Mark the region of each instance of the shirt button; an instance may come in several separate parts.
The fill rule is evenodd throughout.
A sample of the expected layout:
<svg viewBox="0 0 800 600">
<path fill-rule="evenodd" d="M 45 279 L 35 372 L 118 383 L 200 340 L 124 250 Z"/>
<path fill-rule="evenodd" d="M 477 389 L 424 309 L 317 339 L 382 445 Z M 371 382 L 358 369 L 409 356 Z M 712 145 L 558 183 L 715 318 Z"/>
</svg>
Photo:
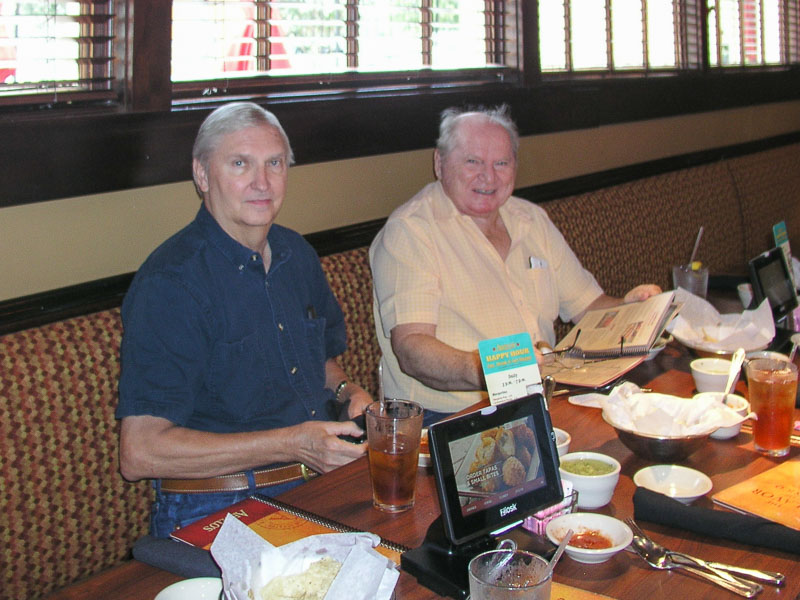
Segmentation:
<svg viewBox="0 0 800 600">
<path fill-rule="evenodd" d="M 284 327 L 282 323 L 278 323 L 278 327 L 280 331 L 283 331 L 284 329 Z"/>
<path fill-rule="evenodd" d="M 311 415 L 312 417 L 316 415 L 316 410 L 312 410 L 311 413 Z"/>
<path fill-rule="evenodd" d="M 294 367 L 292 367 L 290 371 L 292 375 L 293 374 L 297 374 L 296 373 L 298 369 L 295 365 Z"/>
<path fill-rule="evenodd" d="M 256 262 L 258 259 L 258 255 L 254 254 L 251 257 L 251 261 Z"/>
</svg>

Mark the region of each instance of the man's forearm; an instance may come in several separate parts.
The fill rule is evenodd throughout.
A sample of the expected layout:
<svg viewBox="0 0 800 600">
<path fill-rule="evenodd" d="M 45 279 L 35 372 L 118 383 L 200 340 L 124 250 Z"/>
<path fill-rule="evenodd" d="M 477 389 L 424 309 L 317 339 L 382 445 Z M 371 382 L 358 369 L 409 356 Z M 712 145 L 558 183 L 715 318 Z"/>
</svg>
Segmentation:
<svg viewBox="0 0 800 600">
<path fill-rule="evenodd" d="M 399 344 L 392 343 L 402 371 L 430 387 L 438 390 L 449 391 L 484 389 L 484 382 L 478 353 L 457 350 L 432 336 L 421 334 L 407 334 Z"/>
</svg>

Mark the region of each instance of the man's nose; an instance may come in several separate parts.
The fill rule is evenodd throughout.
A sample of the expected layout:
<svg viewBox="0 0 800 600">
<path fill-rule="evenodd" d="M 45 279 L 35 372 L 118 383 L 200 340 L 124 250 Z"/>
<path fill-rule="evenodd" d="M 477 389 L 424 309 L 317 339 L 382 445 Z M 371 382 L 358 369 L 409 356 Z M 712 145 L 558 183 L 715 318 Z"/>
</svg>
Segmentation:
<svg viewBox="0 0 800 600">
<path fill-rule="evenodd" d="M 261 190 L 268 189 L 270 184 L 269 180 L 268 167 L 260 167 L 255 170 L 254 177 L 252 184 L 254 188 Z"/>
<path fill-rule="evenodd" d="M 493 182 L 497 177 L 497 173 L 494 165 L 490 164 L 485 164 L 482 169 L 481 175 L 484 180 L 488 182 Z"/>
</svg>

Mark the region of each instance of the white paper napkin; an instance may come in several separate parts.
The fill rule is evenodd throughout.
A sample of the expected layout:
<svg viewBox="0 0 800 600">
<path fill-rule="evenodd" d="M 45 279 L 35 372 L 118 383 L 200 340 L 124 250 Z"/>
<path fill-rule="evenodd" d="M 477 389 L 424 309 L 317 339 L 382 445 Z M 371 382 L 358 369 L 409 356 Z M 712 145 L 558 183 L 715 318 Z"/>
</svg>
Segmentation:
<svg viewBox="0 0 800 600">
<path fill-rule="evenodd" d="M 310 564 L 326 556 L 339 561 L 342 565 L 324 600 L 390 600 L 400 572 L 392 561 L 374 550 L 381 538 L 371 533 L 338 533 L 310 536 L 280 547 L 275 547 L 229 513 L 210 549 L 213 557 L 222 570 L 223 593 L 225 600 L 260 600 L 260 589 L 276 575 L 292 575 L 304 572 Z"/>
<path fill-rule="evenodd" d="M 666 328 L 684 345 L 701 350 L 733 352 L 741 346 L 747 351 L 765 348 L 775 336 L 775 328 L 771 309 L 767 300 L 763 301 L 760 306 L 753 310 L 746 310 L 741 313 L 720 314 L 709 302 L 680 288 L 675 291 L 675 301 L 683 304 L 679 313 Z"/>
<path fill-rule="evenodd" d="M 709 433 L 721 427 L 733 426 L 748 419 L 751 415 L 740 415 L 732 409 L 713 398 L 684 398 L 665 394 L 651 393 L 636 393 L 625 396 L 612 393 L 601 403 L 604 413 L 609 421 L 623 429 L 646 434 L 664 436 L 679 436 Z"/>
</svg>

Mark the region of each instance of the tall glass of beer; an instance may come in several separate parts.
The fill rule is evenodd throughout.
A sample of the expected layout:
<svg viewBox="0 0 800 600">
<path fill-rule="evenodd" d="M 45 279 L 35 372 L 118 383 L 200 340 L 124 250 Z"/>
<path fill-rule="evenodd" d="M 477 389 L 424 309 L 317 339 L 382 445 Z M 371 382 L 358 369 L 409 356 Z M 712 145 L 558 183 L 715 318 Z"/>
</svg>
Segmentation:
<svg viewBox="0 0 800 600">
<path fill-rule="evenodd" d="M 770 456 L 783 456 L 789 453 L 799 369 L 793 363 L 771 359 L 756 359 L 747 363 L 746 370 L 751 408 L 757 419 L 753 425 L 755 449 Z"/>
<path fill-rule="evenodd" d="M 395 513 L 409 509 L 414 505 L 416 480 L 423 414 L 423 409 L 419 404 L 406 400 L 387 399 L 370 404 L 365 410 L 368 446 L 369 469 L 372 485 L 374 506 L 383 511 Z"/>
</svg>

